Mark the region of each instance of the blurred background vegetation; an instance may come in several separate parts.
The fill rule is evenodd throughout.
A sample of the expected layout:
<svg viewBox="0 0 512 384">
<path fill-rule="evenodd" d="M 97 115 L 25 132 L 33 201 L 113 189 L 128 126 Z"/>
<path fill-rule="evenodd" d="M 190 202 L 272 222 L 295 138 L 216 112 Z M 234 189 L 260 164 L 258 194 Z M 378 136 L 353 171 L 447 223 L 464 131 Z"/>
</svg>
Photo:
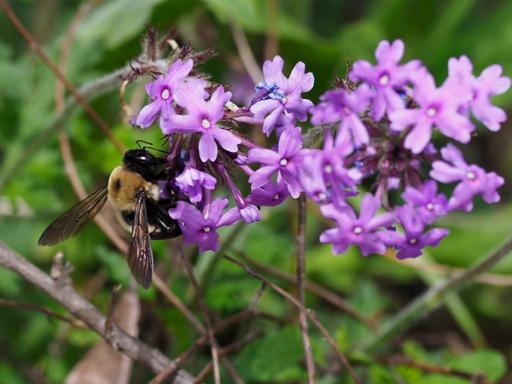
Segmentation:
<svg viewBox="0 0 512 384">
<path fill-rule="evenodd" d="M 331 84 L 334 74 L 344 75 L 348 62 L 361 58 L 370 59 L 379 40 L 401 38 L 406 42 L 406 59 L 420 58 L 441 82 L 447 72 L 447 59 L 464 54 L 472 59 L 477 73 L 492 63 L 502 64 L 505 74 L 512 77 L 512 2 L 504 0 L 360 1 L 318 0 L 107 0 L 90 2 L 94 7 L 77 29 L 65 75 L 77 86 L 124 66 L 141 53 L 140 39 L 149 24 L 163 33 L 174 27 L 180 43 L 190 42 L 197 49 L 213 48 L 218 54 L 201 67 L 216 81 L 230 84 L 242 103 L 252 87 L 233 39 L 232 25 L 238 25 L 246 34 L 258 63 L 279 51 L 289 69 L 301 59 L 315 75 L 315 87 L 308 97 L 315 101 Z M 0 13 L 0 240 L 47 271 L 57 250 L 62 250 L 75 269 L 72 275 L 75 287 L 105 312 L 113 285 L 128 285 L 130 274 L 125 261 L 93 223 L 77 236 L 52 249 L 37 247 L 37 238 L 45 225 L 77 200 L 65 174 L 59 148 L 57 131 L 45 136 L 43 145 L 34 151 L 27 151 L 55 116 L 55 77 L 35 55 L 4 16 Z M 451 295 L 447 305 L 427 316 L 379 350 L 379 355 L 349 354 L 365 383 L 469 383 L 467 379 L 388 362 L 385 358 L 399 354 L 420 362 L 472 372 L 484 372 L 492 382 L 510 383 L 512 327 L 512 257 L 498 264 L 484 282 L 475 282 L 459 295 Z M 318 244 L 318 234 L 327 226 L 311 203 L 309 208 L 307 246 L 307 278 L 346 298 L 363 315 L 381 325 L 439 279 L 452 275 L 454 266 L 463 268 L 483 257 L 512 234 L 512 197 L 508 181 L 501 190 L 504 200 L 497 206 L 477 206 L 472 214 L 452 215 L 443 222 L 452 234 L 415 263 L 398 263 L 387 257 L 374 256 L 363 258 L 354 248 L 342 256 L 332 256 L 330 247 Z M 0 383 L 61 383 L 89 349 L 100 340 L 97 335 L 27 310 L 0 307 Z M 229 358 L 237 371 L 249 383 L 302 383 L 307 379 L 295 309 L 271 291 L 266 291 L 258 305 L 263 314 L 221 333 L 219 343 L 225 346 L 253 330 L 261 331 L 260 337 Z M 228 251 L 235 255 L 242 251 L 246 256 L 275 269 L 294 274 L 296 203 L 264 211 L 264 220 L 238 231 Z M 222 260 L 214 264 L 214 254 L 200 255 L 194 250 L 190 253 L 197 273 L 205 285 L 206 303 L 219 320 L 248 307 L 260 284 L 236 267 Z M 112 168 L 120 162 L 120 153 L 80 109 L 65 122 L 80 177 L 89 192 L 105 183 Z M 140 338 L 175 358 L 199 337 L 186 319 L 153 288 L 138 291 L 142 303 Z M 13 0 L 10 5 L 56 62 L 64 34 L 82 2 L 57 0 Z M 509 121 L 497 135 L 481 130 L 465 151 L 470 159 L 510 180 L 512 173 L 512 140 Z M 343 351 L 348 352 L 375 336 L 370 329 L 315 294 L 307 294 L 308 306 L 315 310 Z M 123 117 L 117 91 L 95 99 L 92 105 L 110 126 L 115 137 L 131 148 L 137 139 L 159 142 L 158 128 L 142 131 L 132 128 Z M 199 315 L 186 273 L 165 242 L 153 242 L 159 273 L 177 295 Z M 53 300 L 12 273 L 0 268 L 0 298 L 37 304 L 65 313 Z M 320 368 L 318 383 L 349 383 L 319 333 L 311 328 L 315 359 Z M 135 111 L 144 103 L 143 83 L 129 86 L 128 99 Z M 204 348 L 184 368 L 195 374 L 209 361 L 209 350 Z M 145 382 L 153 376 L 143 367 L 135 364 L 131 382 Z M 512 106 L 512 91 L 498 100 L 509 112 Z M 293 286 L 267 272 L 267 276 L 293 292 Z M 22 163 L 9 172 L 21 157 Z"/>
</svg>

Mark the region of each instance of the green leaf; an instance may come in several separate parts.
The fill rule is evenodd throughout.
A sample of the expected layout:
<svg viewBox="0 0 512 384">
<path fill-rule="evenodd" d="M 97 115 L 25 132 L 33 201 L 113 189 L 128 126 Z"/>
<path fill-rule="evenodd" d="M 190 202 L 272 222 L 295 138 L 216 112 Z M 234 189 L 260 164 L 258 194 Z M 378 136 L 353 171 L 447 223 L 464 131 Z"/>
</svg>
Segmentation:
<svg viewBox="0 0 512 384">
<path fill-rule="evenodd" d="M 77 41 L 86 42 L 102 42 L 104 46 L 110 49 L 117 47 L 126 41 L 137 36 L 146 24 L 154 7 L 164 0 L 147 0 L 143 1 L 135 0 L 112 0 L 114 1 L 105 2 L 103 6 L 97 8 L 81 26 L 77 34 Z"/>
<path fill-rule="evenodd" d="M 234 22 L 249 32 L 266 33 L 269 28 L 269 24 L 273 19 L 267 6 L 268 2 L 259 0 L 234 0 L 230 1 L 220 0 L 202 0 L 210 8 L 222 23 L 228 23 Z M 298 41 L 312 41 L 314 37 L 313 33 L 305 26 L 300 23 L 294 18 L 290 17 L 285 13 L 277 12 L 275 24 L 278 29 L 278 35 L 282 38 Z"/>
<path fill-rule="evenodd" d="M 303 369 L 301 369 L 299 364 L 303 356 L 302 344 L 300 334 L 297 327 L 287 327 L 280 330 L 269 333 L 261 339 L 255 341 L 244 349 L 233 361 L 238 371 L 245 373 L 244 379 L 248 381 L 269 382 L 302 381 L 303 377 Z"/>
<path fill-rule="evenodd" d="M 494 350 L 484 349 L 486 350 L 481 350 L 473 351 L 463 355 L 454 358 L 449 361 L 448 365 L 453 368 L 472 373 L 484 373 L 489 380 L 495 381 L 501 378 L 505 373 L 507 369 L 506 359 L 502 354 Z"/>
</svg>

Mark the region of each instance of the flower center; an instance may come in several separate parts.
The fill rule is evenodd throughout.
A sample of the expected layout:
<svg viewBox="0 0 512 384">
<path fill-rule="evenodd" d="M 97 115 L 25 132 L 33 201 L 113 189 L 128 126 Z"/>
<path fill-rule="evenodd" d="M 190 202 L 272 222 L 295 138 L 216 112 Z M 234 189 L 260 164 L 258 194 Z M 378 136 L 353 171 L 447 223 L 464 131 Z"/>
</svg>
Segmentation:
<svg viewBox="0 0 512 384">
<path fill-rule="evenodd" d="M 384 159 L 381 163 L 381 168 L 384 170 L 388 169 L 390 166 L 390 161 L 388 159 Z"/>
<path fill-rule="evenodd" d="M 380 76 L 378 81 L 380 86 L 385 86 L 389 84 L 390 80 L 389 74 L 385 73 Z"/>
<path fill-rule="evenodd" d="M 434 210 L 434 204 L 430 202 L 426 205 L 427 210 L 432 211 Z"/>
<path fill-rule="evenodd" d="M 438 109 L 436 107 L 432 106 L 426 110 L 426 113 L 427 117 L 432 118 L 437 115 L 438 111 Z"/>
<path fill-rule="evenodd" d="M 211 124 L 209 120 L 207 119 L 203 119 L 201 122 L 202 127 L 205 129 L 209 129 L 211 126 Z"/>
<path fill-rule="evenodd" d="M 207 226 L 206 226 L 202 228 L 202 231 L 205 233 L 209 233 L 211 231 L 211 227 Z"/>
<path fill-rule="evenodd" d="M 288 160 L 284 158 L 280 160 L 280 165 L 282 166 L 286 166 L 288 164 Z"/>
<path fill-rule="evenodd" d="M 410 239 L 409 240 L 409 244 L 414 245 L 418 243 L 418 240 L 416 238 L 412 238 Z"/>
<path fill-rule="evenodd" d="M 324 171 L 328 174 L 331 174 L 333 171 L 332 165 L 329 164 L 324 167 Z"/>
<path fill-rule="evenodd" d="M 344 108 L 343 106 L 342 112 L 343 112 L 345 116 L 350 116 L 352 113 L 351 109 L 345 106 Z"/>
<path fill-rule="evenodd" d="M 362 227 L 358 225 L 353 228 L 353 233 L 357 235 L 359 235 L 363 232 L 363 228 Z"/>
<path fill-rule="evenodd" d="M 170 93 L 169 89 L 165 88 L 161 93 L 161 97 L 164 101 L 165 100 L 169 99 L 170 95 Z"/>
<path fill-rule="evenodd" d="M 472 181 L 476 180 L 477 176 L 476 175 L 473 171 L 470 171 L 466 173 L 466 176 L 468 180 Z"/>
<path fill-rule="evenodd" d="M 318 194 L 317 192 L 317 197 L 320 202 L 322 202 L 326 201 L 326 197 L 327 197 L 325 193 L 323 192 L 319 192 Z"/>
</svg>

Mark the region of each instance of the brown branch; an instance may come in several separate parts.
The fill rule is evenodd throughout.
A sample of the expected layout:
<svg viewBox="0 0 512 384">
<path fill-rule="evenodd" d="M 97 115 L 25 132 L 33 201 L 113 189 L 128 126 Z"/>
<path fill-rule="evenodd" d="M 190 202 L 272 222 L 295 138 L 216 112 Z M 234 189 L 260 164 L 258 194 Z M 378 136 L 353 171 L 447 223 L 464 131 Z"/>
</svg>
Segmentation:
<svg viewBox="0 0 512 384">
<path fill-rule="evenodd" d="M 0 299 L 0 306 L 3 306 L 7 307 L 24 309 L 39 312 L 44 314 L 48 316 L 67 323 L 75 327 L 82 328 L 86 328 L 85 324 L 79 320 L 74 319 L 60 314 L 44 307 L 38 305 L 27 303 L 23 303 L 4 299 Z"/>
<path fill-rule="evenodd" d="M 305 279 L 305 289 L 337 308 L 346 313 L 350 316 L 364 324 L 367 327 L 372 330 L 376 329 L 377 325 L 374 320 L 369 318 L 360 312 L 342 297 L 331 290 L 314 282 Z M 251 258 L 243 252 L 237 251 L 236 255 L 256 270 L 272 276 L 273 277 L 282 280 L 291 284 L 295 284 L 295 278 L 292 274 L 263 263 Z"/>
<path fill-rule="evenodd" d="M 71 82 L 67 79 L 26 28 L 16 15 L 6 0 L 0 0 L 0 7 L 4 12 L 4 13 L 15 28 L 26 41 L 30 47 L 39 57 L 73 96 L 91 118 L 94 123 L 98 126 L 120 152 L 124 152 L 125 149 L 123 144 L 118 139 L 113 136 L 107 123 L 103 120 L 86 99 Z"/>
<path fill-rule="evenodd" d="M 391 365 L 401 365 L 416 368 L 428 373 L 436 373 L 448 375 L 465 379 L 478 384 L 492 384 L 483 373 L 472 373 L 455 369 L 448 367 L 425 363 L 416 361 L 404 356 L 393 356 L 379 359 L 382 362 Z"/>
<path fill-rule="evenodd" d="M 283 289 L 239 261 L 229 256 L 225 255 L 224 258 L 234 264 L 240 267 L 246 271 L 246 273 L 263 282 L 295 306 L 300 310 L 305 310 L 308 318 L 318 329 L 331 347 L 343 366 L 348 370 L 353 380 L 357 384 L 361 384 L 361 383 L 352 367 L 346 358 L 337 346 L 334 340 L 326 329 L 318 319 L 313 311 L 305 308 L 298 300 Z"/>
<path fill-rule="evenodd" d="M 315 366 L 311 344 L 308 333 L 307 313 L 306 309 L 304 289 L 305 271 L 305 239 L 306 217 L 306 211 L 307 205 L 305 196 L 302 192 L 298 200 L 298 223 L 296 243 L 296 281 L 298 301 L 301 305 L 299 315 L 299 323 L 305 356 L 308 376 L 308 384 L 315 384 Z"/>
<path fill-rule="evenodd" d="M 111 330 L 111 335 L 107 340 L 105 333 L 106 318 L 92 304 L 77 293 L 70 284 L 60 284 L 38 268 L 0 242 L 0 265 L 16 273 L 48 294 L 64 307 L 78 319 L 84 322 L 87 326 L 105 339 L 107 343 L 121 352 L 144 365 L 154 372 L 159 372 L 172 363 L 164 354 L 128 334 L 114 324 Z M 176 383 L 189 384 L 194 380 L 186 371 L 181 370 L 177 372 Z"/>
<path fill-rule="evenodd" d="M 111 339 L 113 324 L 114 326 L 114 310 L 119 300 L 119 292 L 121 288 L 121 285 L 117 285 L 112 288 L 110 299 L 108 304 L 106 321 L 105 324 L 105 331 L 104 329 L 105 338 Z"/>
</svg>

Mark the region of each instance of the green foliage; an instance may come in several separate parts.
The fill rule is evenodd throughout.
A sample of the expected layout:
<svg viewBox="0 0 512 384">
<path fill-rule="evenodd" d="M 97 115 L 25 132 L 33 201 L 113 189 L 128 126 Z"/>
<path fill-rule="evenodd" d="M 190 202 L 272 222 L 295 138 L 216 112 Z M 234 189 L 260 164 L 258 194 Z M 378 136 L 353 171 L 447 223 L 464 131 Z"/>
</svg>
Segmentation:
<svg viewBox="0 0 512 384">
<path fill-rule="evenodd" d="M 299 364 L 303 356 L 301 338 L 297 327 L 287 327 L 276 331 L 272 331 L 262 338 L 254 342 L 243 350 L 234 361 L 236 368 L 246 373 L 244 377 L 248 380 L 258 382 L 283 381 L 304 380 L 304 371 L 300 368 Z"/>
<path fill-rule="evenodd" d="M 315 75 L 315 89 L 308 95 L 315 102 L 333 80 L 333 74 L 344 75 L 348 64 L 359 58 L 373 60 L 375 44 L 382 39 L 404 38 L 407 58 L 423 59 L 439 80 L 447 71 L 447 58 L 467 53 L 478 71 L 491 63 L 500 63 L 509 77 L 512 73 L 512 4 L 507 1 L 460 0 L 355 2 L 331 0 L 230 0 L 116 0 L 99 2 L 79 26 L 65 72 L 72 83 L 79 86 L 124 65 L 140 55 L 140 38 L 150 23 L 163 33 L 176 26 L 180 44 L 191 41 L 198 50 L 213 48 L 220 54 L 200 67 L 219 83 L 242 71 L 230 27 L 237 24 L 246 34 L 258 62 L 263 62 L 269 32 L 276 26 L 279 49 L 288 70 L 300 59 Z M 113 284 L 129 285 L 130 273 L 125 260 L 93 223 L 88 225 L 77 236 L 53 248 L 37 247 L 37 239 L 45 225 L 77 200 L 64 171 L 56 131 L 41 136 L 55 116 L 54 95 L 55 77 L 30 50 L 4 17 L 0 18 L 0 239 L 46 272 L 56 252 L 62 250 L 75 269 L 71 276 L 77 288 L 105 313 Z M 384 357 L 400 354 L 415 361 L 471 372 L 484 372 L 489 380 L 497 381 L 505 374 L 508 330 L 512 324 L 509 288 L 477 283 L 449 302 L 447 307 L 424 319 L 381 352 Z M 347 299 L 354 308 L 381 325 L 445 275 L 411 269 L 379 256 L 362 257 L 356 249 L 350 249 L 343 255 L 333 256 L 329 246 L 318 243 L 318 236 L 328 225 L 311 204 L 308 213 L 307 254 L 307 278 Z M 0 381 L 14 384 L 34 381 L 32 374 L 39 374 L 48 384 L 62 383 L 74 366 L 99 339 L 95 333 L 64 324 L 34 311 L 0 306 Z M 255 308 L 262 313 L 224 331 L 218 338 L 223 347 L 257 330 L 262 336 L 228 357 L 246 383 L 298 383 L 307 380 L 296 308 L 267 287 Z M 306 294 L 308 304 L 354 364 L 364 383 L 465 384 L 467 380 L 403 365 L 386 364 L 372 355 L 355 349 L 363 342 L 376 336 L 373 331 L 314 294 Z M 504 188 L 504 202 L 495 208 L 477 204 L 475 213 L 449 216 L 443 223 L 451 232 L 438 248 L 431 250 L 432 262 L 465 268 L 483 257 L 510 236 L 512 225 L 511 193 Z M 262 264 L 295 275 L 296 202 L 263 211 L 264 221 L 243 228 L 226 253 L 235 257 L 239 251 Z M 213 253 L 198 255 L 193 249 L 190 258 L 204 286 L 206 302 L 214 320 L 224 319 L 249 307 L 261 283 Z M 79 108 L 62 127 L 68 133 L 79 176 L 88 191 L 105 184 L 110 170 L 120 162 L 120 154 Z M 153 288 L 137 291 L 142 303 L 141 338 L 173 358 L 187 349 L 200 337 L 184 316 Z M 52 14 L 42 14 L 38 1 L 9 2 L 55 62 L 67 29 L 81 2 L 43 2 L 58 5 Z M 481 131 L 466 155 L 509 179 L 512 175 L 511 136 L 505 127 L 494 140 Z M 94 109 L 106 120 L 116 138 L 130 148 L 138 138 L 159 144 L 161 135 L 157 129 L 135 130 L 123 120 L 117 91 L 93 100 Z M 167 242 L 153 242 L 158 273 L 168 281 L 173 292 L 202 320 L 191 283 L 176 255 L 170 255 Z M 0 268 L 0 298 L 41 305 L 68 316 L 54 301 L 11 272 Z M 351 383 L 351 379 L 341 371 L 322 335 L 310 323 L 310 335 L 318 371 L 318 384 Z M 185 368 L 197 374 L 209 360 L 208 347 L 196 352 Z M 126 98 L 137 111 L 145 100 L 142 86 L 130 84 Z M 491 271 L 512 277 L 512 260 L 509 256 Z M 489 347 L 483 350 L 473 346 L 475 327 L 482 332 Z M 295 295 L 294 285 L 264 272 L 265 276 Z M 138 366 L 132 381 L 147 382 L 152 375 Z M 498 99 L 509 111 L 512 105 L 512 91 Z M 466 348 L 458 349 L 448 342 L 448 335 Z M 96 276 L 107 279 L 100 288 L 94 286 Z M 35 150 L 30 149 L 39 140 L 43 144 Z M 227 371 L 223 371 L 223 382 L 229 382 Z M 222 231 L 223 240 L 229 236 L 229 229 Z M 433 335 L 428 343 L 420 335 Z"/>
</svg>

